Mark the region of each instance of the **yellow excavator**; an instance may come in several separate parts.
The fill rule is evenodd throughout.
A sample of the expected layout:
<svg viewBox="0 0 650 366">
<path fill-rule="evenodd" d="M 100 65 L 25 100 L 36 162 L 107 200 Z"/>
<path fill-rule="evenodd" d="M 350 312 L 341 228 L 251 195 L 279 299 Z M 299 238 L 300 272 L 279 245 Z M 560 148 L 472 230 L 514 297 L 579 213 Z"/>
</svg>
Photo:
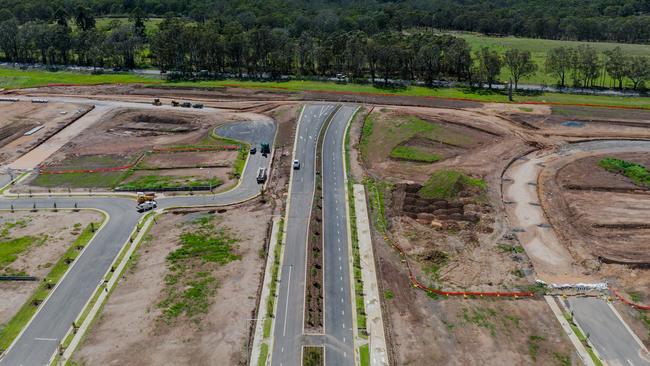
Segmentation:
<svg viewBox="0 0 650 366">
<path fill-rule="evenodd" d="M 137 192 L 137 203 L 140 204 L 150 201 L 155 201 L 155 192 Z"/>
</svg>

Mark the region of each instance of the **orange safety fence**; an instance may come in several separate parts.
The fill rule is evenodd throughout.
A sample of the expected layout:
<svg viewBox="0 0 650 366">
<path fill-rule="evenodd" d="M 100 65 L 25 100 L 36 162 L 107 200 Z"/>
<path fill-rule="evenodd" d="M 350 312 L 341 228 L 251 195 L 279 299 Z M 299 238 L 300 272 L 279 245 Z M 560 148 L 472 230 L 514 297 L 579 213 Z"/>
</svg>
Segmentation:
<svg viewBox="0 0 650 366">
<path fill-rule="evenodd" d="M 620 300 L 624 303 L 633 307 L 640 310 L 650 310 L 650 306 L 643 305 L 637 304 L 628 300 L 618 293 L 615 289 L 611 289 L 612 293 Z"/>
<path fill-rule="evenodd" d="M 462 296 L 466 297 L 470 296 L 485 297 L 508 297 L 512 298 L 527 297 L 535 297 L 535 292 L 490 292 L 468 291 L 447 291 L 431 288 L 421 283 L 413 273 L 409 262 L 405 253 L 401 247 L 393 241 L 384 233 L 382 238 L 397 250 L 406 263 L 408 271 L 408 276 L 411 283 L 414 287 L 430 293 L 445 296 Z"/>
</svg>

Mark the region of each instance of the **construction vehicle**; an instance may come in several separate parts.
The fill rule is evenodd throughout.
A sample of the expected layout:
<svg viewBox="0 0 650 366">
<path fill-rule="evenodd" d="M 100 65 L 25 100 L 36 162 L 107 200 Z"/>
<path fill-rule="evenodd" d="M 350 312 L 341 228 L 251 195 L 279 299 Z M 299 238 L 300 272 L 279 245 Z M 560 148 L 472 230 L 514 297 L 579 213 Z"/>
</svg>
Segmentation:
<svg viewBox="0 0 650 366">
<path fill-rule="evenodd" d="M 256 179 L 258 184 L 262 184 L 266 181 L 267 177 L 266 168 L 262 167 L 261 167 L 259 168 L 258 169 Z"/>
<path fill-rule="evenodd" d="M 159 98 L 155 98 L 153 102 L 153 105 L 156 106 L 162 106 L 162 104 Z"/>
<path fill-rule="evenodd" d="M 180 103 L 174 100 L 172 100 L 171 103 L 172 107 L 179 107 Z"/>
<path fill-rule="evenodd" d="M 143 202 L 154 201 L 155 199 L 155 192 L 145 192 L 147 193 L 141 192 L 137 192 L 137 203 L 140 204 L 145 203 Z"/>
<path fill-rule="evenodd" d="M 269 143 L 261 143 L 261 147 L 260 151 L 263 156 L 265 156 L 270 153 L 270 147 Z"/>
</svg>

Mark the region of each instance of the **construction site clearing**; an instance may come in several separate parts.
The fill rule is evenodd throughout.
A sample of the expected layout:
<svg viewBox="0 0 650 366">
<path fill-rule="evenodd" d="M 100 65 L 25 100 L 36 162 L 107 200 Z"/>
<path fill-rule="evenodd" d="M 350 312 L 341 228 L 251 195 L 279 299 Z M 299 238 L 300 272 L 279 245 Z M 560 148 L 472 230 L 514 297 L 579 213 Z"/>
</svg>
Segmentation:
<svg viewBox="0 0 650 366">
<path fill-rule="evenodd" d="M 599 163 L 609 157 L 650 167 L 648 153 L 616 150 L 568 151 L 565 146 L 588 140 L 650 140 L 650 111 L 582 107 L 480 103 L 430 98 L 332 94 L 315 92 L 292 93 L 231 88 L 209 89 L 171 89 L 124 85 L 25 89 L 15 94 L 46 96 L 79 96 L 114 101 L 129 100 L 150 104 L 154 97 L 166 105 L 173 100 L 188 100 L 225 111 L 209 115 L 198 109 L 156 110 L 113 109 L 100 122 L 75 137 L 41 166 L 41 171 L 131 166 L 124 171 L 93 173 L 107 176 L 82 187 L 59 181 L 37 185 L 46 174 L 36 175 L 13 189 L 20 192 L 75 189 L 112 189 L 134 182 L 143 182 L 151 175 L 185 181 L 218 179 L 223 190 L 237 181 L 232 169 L 240 150 L 202 151 L 155 151 L 160 148 L 224 146 L 233 142 L 216 140 L 211 133 L 217 125 L 265 113 L 281 124 L 277 139 L 279 163 L 274 169 L 290 171 L 292 135 L 301 102 L 317 100 L 353 102 L 365 105 L 350 127 L 350 170 L 353 180 L 366 184 L 385 325 L 392 363 L 401 365 L 448 364 L 521 364 L 568 365 L 582 362 L 541 294 L 597 296 L 614 300 L 617 309 L 643 343 L 650 345 L 648 313 L 617 301 L 611 290 L 634 303 L 650 305 L 650 229 L 643 219 L 648 216 L 648 189 L 620 173 L 605 170 Z M 77 355 L 79 362 L 109 362 L 106 335 L 115 330 L 110 319 L 137 326 L 119 329 L 128 334 L 120 349 L 134 349 L 151 344 L 141 336 L 149 334 L 161 343 L 178 334 L 190 340 L 200 336 L 194 359 L 183 342 L 169 343 L 163 354 L 182 349 L 178 360 L 214 360 L 205 347 L 203 335 L 190 335 L 191 323 L 170 332 L 169 326 L 152 320 L 161 310 L 153 305 L 162 292 L 151 293 L 138 305 L 142 315 L 126 315 L 130 297 L 146 289 L 128 277 L 120 295 L 110 299 L 105 314 Z M 552 289 L 541 284 L 607 283 L 608 290 Z M 158 261 L 148 257 L 151 242 L 141 248 L 139 261 L 151 269 L 171 248 L 156 249 Z M 468 293 L 528 293 L 531 298 L 464 296 Z M 240 359 L 241 337 L 234 346 L 231 360 Z M 276 202 L 286 199 L 281 191 L 269 194 Z M 217 297 L 231 293 L 228 287 L 217 289 Z M 135 266 L 130 276 L 138 278 L 141 267 Z M 155 363 L 156 359 L 142 359 L 126 361 Z M 528 226 L 524 217 L 539 219 Z M 457 297 L 440 294 L 447 291 L 462 295 Z M 217 300 L 207 314 L 220 306 Z"/>
<path fill-rule="evenodd" d="M 28 192 L 72 190 L 157 190 L 210 190 L 217 192 L 232 187 L 236 182 L 240 173 L 235 166 L 236 159 L 245 158 L 246 144 L 219 138 L 213 130 L 219 125 L 237 119 L 251 118 L 251 115 L 193 113 L 189 111 L 167 111 L 146 109 L 142 110 L 115 108 L 103 115 L 93 128 L 85 129 L 39 166 L 37 172 L 13 190 L 23 193 Z"/>
</svg>

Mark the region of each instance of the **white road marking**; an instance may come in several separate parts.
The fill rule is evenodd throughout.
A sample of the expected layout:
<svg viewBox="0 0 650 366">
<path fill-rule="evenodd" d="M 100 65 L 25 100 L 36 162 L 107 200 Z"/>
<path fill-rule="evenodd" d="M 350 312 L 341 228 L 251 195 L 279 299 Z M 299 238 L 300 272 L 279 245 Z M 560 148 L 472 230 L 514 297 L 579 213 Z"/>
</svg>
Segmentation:
<svg viewBox="0 0 650 366">
<path fill-rule="evenodd" d="M 35 340 L 42 341 L 50 341 L 57 342 L 58 340 L 59 339 L 51 338 L 34 338 Z"/>
<path fill-rule="evenodd" d="M 345 314 L 343 309 L 342 311 L 342 315 L 344 315 Z"/>
<path fill-rule="evenodd" d="M 289 298 L 290 288 L 291 276 L 292 270 L 292 266 L 289 266 L 288 284 L 287 287 L 287 295 L 285 301 L 286 301 L 285 306 L 284 324 L 283 329 L 283 338 L 286 334 L 286 327 L 287 319 Z"/>
</svg>

